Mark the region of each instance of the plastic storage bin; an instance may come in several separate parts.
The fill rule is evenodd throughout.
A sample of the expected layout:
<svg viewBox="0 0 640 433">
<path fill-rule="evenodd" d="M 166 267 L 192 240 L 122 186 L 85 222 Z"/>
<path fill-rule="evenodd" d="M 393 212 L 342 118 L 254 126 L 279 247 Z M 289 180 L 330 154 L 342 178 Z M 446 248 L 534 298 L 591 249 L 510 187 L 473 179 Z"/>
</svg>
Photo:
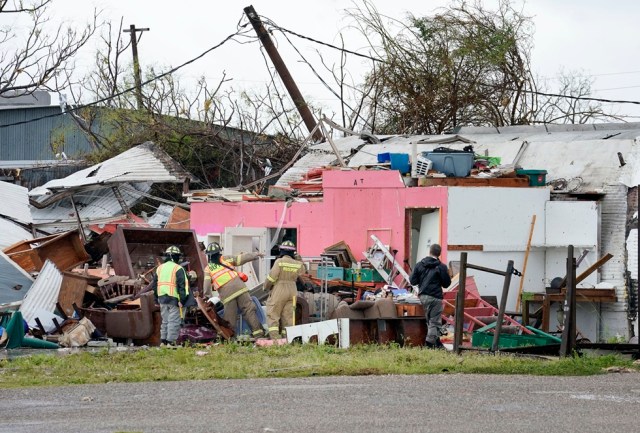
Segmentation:
<svg viewBox="0 0 640 433">
<path fill-rule="evenodd" d="M 459 151 L 461 152 L 446 152 L 434 151 L 423 153 L 423 156 L 432 161 L 432 165 L 433 169 L 452 177 L 465 177 L 469 175 L 474 163 L 474 158 L 475 156 L 473 152 Z"/>
<path fill-rule="evenodd" d="M 344 278 L 344 267 L 327 267 L 319 266 L 317 272 L 317 278 L 321 279 L 334 280 L 334 279 L 343 280 Z"/>
<path fill-rule="evenodd" d="M 516 172 L 517 175 L 525 175 L 529 177 L 529 186 L 546 186 L 546 178 L 547 170 L 537 170 L 533 169 L 527 170 L 521 169 L 517 169 Z"/>
<path fill-rule="evenodd" d="M 407 174 L 410 170 L 410 163 L 408 154 L 400 153 L 390 153 L 390 164 L 391 162 L 390 168 L 393 170 L 399 170 L 401 174 Z"/>
<path fill-rule="evenodd" d="M 354 282 L 386 282 L 380 275 L 377 270 L 373 269 L 366 268 L 356 269 L 350 268 L 345 270 L 345 281 L 351 282 L 353 277 Z"/>
</svg>

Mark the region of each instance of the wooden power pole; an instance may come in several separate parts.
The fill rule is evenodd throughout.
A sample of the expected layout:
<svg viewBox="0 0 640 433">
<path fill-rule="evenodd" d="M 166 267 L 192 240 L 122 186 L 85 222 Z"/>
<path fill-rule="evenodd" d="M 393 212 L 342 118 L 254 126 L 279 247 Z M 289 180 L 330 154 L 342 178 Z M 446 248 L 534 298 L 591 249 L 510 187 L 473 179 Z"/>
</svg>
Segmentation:
<svg viewBox="0 0 640 433">
<path fill-rule="evenodd" d="M 136 28 L 134 24 L 132 24 L 129 29 L 122 30 L 125 33 L 130 33 L 133 58 L 134 77 L 136 89 L 136 93 L 137 107 L 140 111 L 143 107 L 143 104 L 141 82 L 141 75 L 138 57 L 137 42 L 137 37 L 136 33 L 151 30 L 148 28 Z"/>
<path fill-rule="evenodd" d="M 287 68 L 278 51 L 261 21 L 253 6 L 244 7 L 244 11 L 257 34 L 262 44 L 274 65 L 302 118 L 309 132 L 313 134 L 313 139 L 317 141 L 321 141 L 323 137 L 319 129 L 316 129 L 316 122 L 310 110 Z"/>
</svg>

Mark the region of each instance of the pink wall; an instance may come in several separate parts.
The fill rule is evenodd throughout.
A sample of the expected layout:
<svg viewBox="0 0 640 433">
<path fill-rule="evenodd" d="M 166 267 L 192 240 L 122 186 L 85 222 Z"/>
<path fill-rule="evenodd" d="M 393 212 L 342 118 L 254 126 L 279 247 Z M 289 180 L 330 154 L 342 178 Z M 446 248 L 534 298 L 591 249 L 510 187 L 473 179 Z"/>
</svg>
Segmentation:
<svg viewBox="0 0 640 433">
<path fill-rule="evenodd" d="M 283 227 L 296 228 L 298 232 L 298 250 L 302 256 L 318 256 L 327 246 L 344 240 L 350 247 L 357 259 L 363 258 L 362 253 L 370 244 L 368 238 L 370 234 L 375 234 L 385 243 L 389 242 L 391 246 L 399 251 L 397 257 L 400 262 L 404 261 L 405 225 L 405 208 L 441 208 L 441 239 L 446 239 L 447 187 L 405 187 L 398 171 L 348 171 L 330 170 L 323 173 L 324 198 L 322 202 L 293 203 L 287 208 Z M 191 204 L 191 228 L 202 237 L 208 233 L 223 233 L 225 227 L 278 227 L 284 206 L 284 202 L 205 202 Z"/>
</svg>

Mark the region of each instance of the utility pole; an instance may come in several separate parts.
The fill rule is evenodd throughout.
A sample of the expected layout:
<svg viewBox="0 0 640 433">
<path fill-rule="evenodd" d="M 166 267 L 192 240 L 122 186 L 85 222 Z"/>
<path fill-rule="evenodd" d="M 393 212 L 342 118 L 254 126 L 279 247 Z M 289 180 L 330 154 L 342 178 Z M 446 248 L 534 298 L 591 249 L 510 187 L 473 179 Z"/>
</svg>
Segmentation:
<svg viewBox="0 0 640 433">
<path fill-rule="evenodd" d="M 130 33 L 133 58 L 134 77 L 136 89 L 137 108 L 140 110 L 143 108 L 142 91 L 141 86 L 141 76 L 139 63 L 138 58 L 137 41 L 137 37 L 136 33 L 151 30 L 148 28 L 136 28 L 134 24 L 132 24 L 129 29 L 122 30 L 125 33 Z"/>
<path fill-rule="evenodd" d="M 253 6 L 244 7 L 244 11 L 255 30 L 262 44 L 274 65 L 302 118 L 309 132 L 313 134 L 313 139 L 320 142 L 323 138 L 322 133 L 316 127 L 316 122 L 310 110 L 287 68 L 278 51 L 261 21 Z"/>
</svg>

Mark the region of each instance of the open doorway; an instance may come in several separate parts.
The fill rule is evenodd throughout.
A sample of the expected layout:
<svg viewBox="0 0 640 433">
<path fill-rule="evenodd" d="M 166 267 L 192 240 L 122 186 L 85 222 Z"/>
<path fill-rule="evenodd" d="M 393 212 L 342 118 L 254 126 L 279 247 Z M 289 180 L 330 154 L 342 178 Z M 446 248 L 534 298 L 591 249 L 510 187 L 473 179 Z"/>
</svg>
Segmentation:
<svg viewBox="0 0 640 433">
<path fill-rule="evenodd" d="M 406 210 L 406 214 L 408 241 L 406 245 L 406 256 L 412 269 L 415 265 L 415 263 L 428 254 L 429 247 L 434 243 L 440 243 L 440 208 L 411 208 Z"/>
</svg>

